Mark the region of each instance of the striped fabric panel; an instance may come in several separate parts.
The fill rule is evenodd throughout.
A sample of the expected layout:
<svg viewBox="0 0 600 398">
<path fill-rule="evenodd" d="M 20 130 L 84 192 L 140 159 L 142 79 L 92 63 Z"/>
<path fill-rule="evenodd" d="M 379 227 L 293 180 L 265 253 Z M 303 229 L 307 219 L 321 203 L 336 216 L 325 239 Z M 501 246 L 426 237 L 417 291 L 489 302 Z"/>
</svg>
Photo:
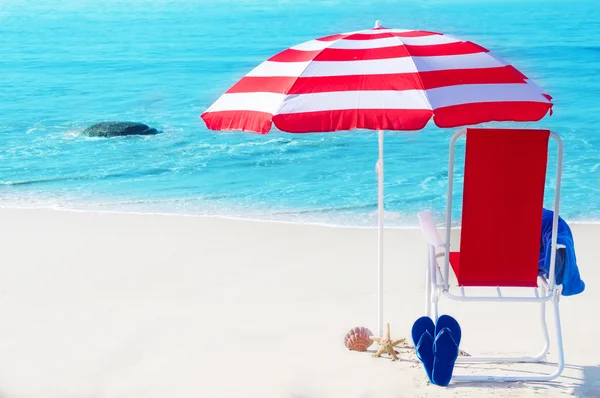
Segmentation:
<svg viewBox="0 0 600 398">
<path fill-rule="evenodd" d="M 299 50 L 291 48 L 284 51 L 270 58 L 269 61 L 274 62 L 301 62 L 313 60 L 316 61 L 344 61 L 371 60 L 419 56 L 446 56 L 482 53 L 487 52 L 487 50 L 473 43 L 467 42 L 461 42 L 432 45 L 405 45 L 396 41 L 396 44 L 387 46 L 367 48 L 357 48 L 347 47 L 341 48 L 333 45 L 319 50 Z"/>
<path fill-rule="evenodd" d="M 495 68 L 507 65 L 490 56 L 488 52 L 455 55 L 425 56 L 405 56 L 392 58 L 340 61 L 328 61 L 310 60 L 294 62 L 275 62 L 270 60 L 264 61 L 245 76 L 282 77 L 280 76 L 293 77 L 338 76 L 409 73 L 463 69 L 468 70 L 486 68 Z"/>
<path fill-rule="evenodd" d="M 518 74 L 514 72 L 512 66 L 502 66 L 495 68 L 464 70 L 452 70 L 415 73 L 335 76 L 313 77 L 256 77 L 248 76 L 243 78 L 230 89 L 227 93 L 238 93 L 269 92 L 283 94 L 306 94 L 322 92 L 345 91 L 369 91 L 392 90 L 400 91 L 404 90 L 427 89 L 468 84 L 511 84 L 524 83 L 524 79 Z"/>
<path fill-rule="evenodd" d="M 353 109 L 317 111 L 302 113 L 278 114 L 273 116 L 273 122 L 280 130 L 293 133 L 328 132 L 357 129 L 394 130 L 418 130 L 423 129 L 434 113 L 430 110 L 414 109 L 385 109 Z M 264 130 L 259 132 L 266 133 Z"/>
<path fill-rule="evenodd" d="M 310 112 L 319 111 L 353 109 L 418 109 L 431 110 L 426 94 L 423 90 L 405 90 L 403 91 L 347 91 L 312 93 L 287 96 L 276 113 L 284 114 Z"/>
<path fill-rule="evenodd" d="M 268 92 L 284 94 L 309 94 L 314 92 L 345 91 L 402 90 L 425 89 L 468 84 L 524 84 L 528 82 L 511 66 L 497 66 L 489 68 L 465 69 L 453 69 L 418 72 L 396 73 L 360 74 L 303 77 L 281 76 L 246 76 L 228 90 L 227 93 L 239 93 Z"/>
<path fill-rule="evenodd" d="M 481 102 L 538 102 L 546 104 L 548 100 L 532 86 L 516 83 L 518 84 L 469 84 L 434 88 L 426 90 L 416 89 L 407 90 L 335 91 L 315 92 L 291 95 L 275 93 L 254 92 L 250 93 L 228 93 L 222 96 L 209 108 L 209 112 L 228 110 L 242 111 L 246 110 L 277 114 L 349 109 L 425 109 L 434 110 L 442 107 Z"/>
<path fill-rule="evenodd" d="M 232 87 L 201 116 L 210 129 L 237 129 L 267 133 L 272 122 L 284 131 L 299 132 L 347 130 L 355 128 L 413 130 L 422 128 L 433 115 L 437 126 L 448 127 L 492 121 L 533 121 L 541 119 L 551 107 L 550 97 L 515 68 L 477 44 L 434 32 L 380 28 L 329 36 L 305 42 L 281 52 L 259 65 Z"/>
</svg>

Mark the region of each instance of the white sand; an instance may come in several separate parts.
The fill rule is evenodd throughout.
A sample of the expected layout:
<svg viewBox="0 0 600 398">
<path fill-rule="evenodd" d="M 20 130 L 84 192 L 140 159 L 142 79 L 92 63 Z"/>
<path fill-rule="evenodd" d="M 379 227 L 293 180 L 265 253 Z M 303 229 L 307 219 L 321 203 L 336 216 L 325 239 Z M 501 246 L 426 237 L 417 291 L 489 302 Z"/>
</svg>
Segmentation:
<svg viewBox="0 0 600 398">
<path fill-rule="evenodd" d="M 552 383 L 452 384 L 446 388 L 428 385 L 423 369 L 410 352 L 402 353 L 403 362 L 372 358 L 369 353 L 350 352 L 342 345 L 345 332 L 358 324 L 376 330 L 376 231 L 195 217 L 134 215 L 3 209 L 0 213 L 1 262 L 0 283 L 0 397 L 87 397 L 263 397 L 382 397 L 487 396 L 493 391 L 494 396 L 600 396 L 600 349 L 597 342 L 599 290 L 595 288 L 600 272 L 597 259 L 600 225 L 577 225 L 573 227 L 580 269 L 588 288 L 582 295 L 562 298 L 561 304 L 567 367 L 561 377 Z M 454 315 L 463 325 L 463 349 L 473 354 L 526 351 L 531 354 L 541 349 L 536 304 L 494 304 L 487 306 L 449 302 L 445 300 L 440 311 Z M 385 316 L 391 323 L 393 337 L 408 337 L 413 321 L 423 314 L 425 244 L 418 230 L 391 230 L 386 235 Z M 517 364 L 493 366 L 494 371 L 549 369 L 544 365 Z M 483 366 L 474 365 L 456 372 L 478 374 Z M 554 346 L 550 349 L 549 361 L 556 360 Z"/>
</svg>

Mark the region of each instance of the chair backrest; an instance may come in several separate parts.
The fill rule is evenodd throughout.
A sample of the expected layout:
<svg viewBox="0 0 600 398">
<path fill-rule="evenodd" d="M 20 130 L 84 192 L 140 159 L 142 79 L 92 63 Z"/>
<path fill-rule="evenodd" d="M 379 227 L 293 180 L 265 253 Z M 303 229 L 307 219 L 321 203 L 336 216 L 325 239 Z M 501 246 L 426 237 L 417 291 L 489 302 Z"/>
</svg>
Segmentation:
<svg viewBox="0 0 600 398">
<path fill-rule="evenodd" d="M 460 265 L 458 278 L 462 286 L 498 286 L 537 287 L 538 263 L 540 244 L 543 202 L 550 132 L 546 130 L 520 129 L 489 129 L 469 128 L 466 134 L 466 146 L 460 251 Z"/>
</svg>

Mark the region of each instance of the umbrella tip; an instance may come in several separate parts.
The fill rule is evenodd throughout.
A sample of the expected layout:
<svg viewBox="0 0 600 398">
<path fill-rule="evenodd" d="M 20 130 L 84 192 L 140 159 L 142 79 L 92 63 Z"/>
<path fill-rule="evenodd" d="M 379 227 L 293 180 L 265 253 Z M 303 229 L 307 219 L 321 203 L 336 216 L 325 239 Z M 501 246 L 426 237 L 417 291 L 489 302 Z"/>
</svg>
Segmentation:
<svg viewBox="0 0 600 398">
<path fill-rule="evenodd" d="M 374 28 L 382 28 L 382 22 L 380 20 L 376 20 Z"/>
</svg>

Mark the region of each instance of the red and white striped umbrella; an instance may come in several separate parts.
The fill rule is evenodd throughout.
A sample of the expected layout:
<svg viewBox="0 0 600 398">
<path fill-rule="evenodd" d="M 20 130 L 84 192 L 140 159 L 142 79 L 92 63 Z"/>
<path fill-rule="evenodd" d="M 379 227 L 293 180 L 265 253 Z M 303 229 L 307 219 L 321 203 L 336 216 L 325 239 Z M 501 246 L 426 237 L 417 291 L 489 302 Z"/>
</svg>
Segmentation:
<svg viewBox="0 0 600 398">
<path fill-rule="evenodd" d="M 553 107 L 549 96 L 545 95 L 518 70 L 477 44 L 439 33 L 417 30 L 389 29 L 378 27 L 373 29 L 324 37 L 297 45 L 275 55 L 255 68 L 218 99 L 202 116 L 208 128 L 215 130 L 240 130 L 267 133 L 273 124 L 282 131 L 298 133 L 348 130 L 357 128 L 379 130 L 421 130 L 432 117 L 438 127 L 454 127 L 492 121 L 538 121 Z"/>
<path fill-rule="evenodd" d="M 266 134 L 274 124 L 280 130 L 293 133 L 326 132 L 361 128 L 379 130 L 378 191 L 378 334 L 383 333 L 383 130 L 420 130 L 432 119 L 438 127 L 455 127 L 493 121 L 539 121 L 552 109 L 551 98 L 514 67 L 477 44 L 435 32 L 384 28 L 378 20 L 374 29 L 333 35 L 302 43 L 277 54 L 255 68 L 225 93 L 201 116 L 210 130 L 242 130 Z"/>
</svg>

